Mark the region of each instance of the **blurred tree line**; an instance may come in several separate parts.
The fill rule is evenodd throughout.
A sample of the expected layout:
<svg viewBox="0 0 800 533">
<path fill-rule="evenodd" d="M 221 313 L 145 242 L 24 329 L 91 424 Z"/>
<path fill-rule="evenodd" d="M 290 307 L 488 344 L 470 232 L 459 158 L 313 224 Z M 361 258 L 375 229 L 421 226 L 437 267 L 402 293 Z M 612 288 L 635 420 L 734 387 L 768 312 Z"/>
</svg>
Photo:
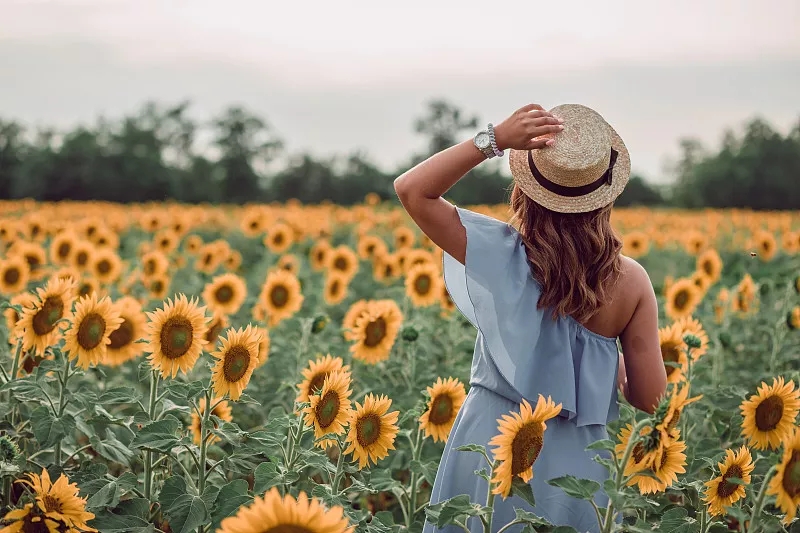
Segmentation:
<svg viewBox="0 0 800 533">
<path fill-rule="evenodd" d="M 266 120 L 241 107 L 230 107 L 211 121 L 200 123 L 188 115 L 188 101 L 167 107 L 148 102 L 136 113 L 115 121 L 101 119 L 92 127 L 81 126 L 63 133 L 50 128 L 31 130 L 16 122 L 0 120 L 0 198 L 31 198 L 44 201 L 68 199 L 125 202 L 167 201 L 224 203 L 281 202 L 294 198 L 308 204 L 325 200 L 346 205 L 361 202 L 368 192 L 376 193 L 383 199 L 394 199 L 392 179 L 416 163 L 472 134 L 480 124 L 479 118 L 444 100 L 434 100 L 414 123 L 415 131 L 428 141 L 425 152 L 413 155 L 391 172 L 384 171 L 359 152 L 331 158 L 320 158 L 307 153 L 288 154 L 280 137 Z M 759 209 L 800 209 L 800 191 L 793 180 L 800 175 L 800 122 L 784 137 L 761 119 L 753 119 L 739 136 L 729 130 L 719 150 L 706 150 L 697 140 L 685 139 L 680 142 L 681 155 L 672 168 L 676 182 L 667 188 L 656 188 L 640 176 L 633 176 L 616 205 L 669 205 L 685 207 L 749 207 Z M 493 160 L 475 169 L 447 195 L 458 204 L 497 203 L 507 199 L 510 182 L 499 161 Z"/>
</svg>

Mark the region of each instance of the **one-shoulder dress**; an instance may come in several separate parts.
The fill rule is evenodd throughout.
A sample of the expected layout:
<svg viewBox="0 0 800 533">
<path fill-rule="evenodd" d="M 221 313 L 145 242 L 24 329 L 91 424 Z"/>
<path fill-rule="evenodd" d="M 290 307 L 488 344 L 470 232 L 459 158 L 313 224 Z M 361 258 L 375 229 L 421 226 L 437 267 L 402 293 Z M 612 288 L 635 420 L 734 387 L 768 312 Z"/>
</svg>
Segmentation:
<svg viewBox="0 0 800 533">
<path fill-rule="evenodd" d="M 530 481 L 537 504 L 533 507 L 516 495 L 505 500 L 497 496 L 494 504 L 493 533 L 515 518 L 515 507 L 531 511 L 557 525 L 569 525 L 581 532 L 598 532 L 596 515 L 591 503 L 567 496 L 561 489 L 548 484 L 547 480 L 566 475 L 595 480 L 602 484 L 608 475 L 607 470 L 592 458 L 600 452 L 585 450 L 592 442 L 608 438 L 606 424 L 618 416 L 617 391 L 618 350 L 616 340 L 590 331 L 570 317 L 553 319 L 551 310 L 537 308 L 541 286 L 533 277 L 520 234 L 511 225 L 459 207 L 458 213 L 467 235 L 465 266 L 445 253 L 443 261 L 445 285 L 456 306 L 477 330 L 470 380 L 470 389 L 447 440 L 432 491 L 431 504 L 465 493 L 472 501 L 486 504 L 487 482 L 473 472 L 487 467 L 480 454 L 457 451 L 458 447 L 468 444 L 486 445 L 498 432 L 498 419 L 512 411 L 518 412 L 523 397 L 534 407 L 540 394 L 562 404 L 562 413 L 547 422 L 542 450 L 533 467 L 534 478 Z M 423 533 L 464 533 L 453 525 L 439 530 L 426 521 Z M 483 531 L 480 522 L 475 517 L 467 523 L 472 532 Z M 596 505 L 606 507 L 607 500 L 601 489 L 595 496 Z M 507 531 L 517 533 L 521 526 Z"/>
</svg>

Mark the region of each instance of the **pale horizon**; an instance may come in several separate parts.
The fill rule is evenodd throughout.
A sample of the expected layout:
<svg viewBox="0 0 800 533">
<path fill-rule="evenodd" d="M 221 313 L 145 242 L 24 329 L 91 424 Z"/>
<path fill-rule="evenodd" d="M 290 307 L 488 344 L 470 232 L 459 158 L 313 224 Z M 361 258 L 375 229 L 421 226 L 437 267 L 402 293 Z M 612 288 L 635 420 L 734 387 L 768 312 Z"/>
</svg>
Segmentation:
<svg viewBox="0 0 800 533">
<path fill-rule="evenodd" d="M 307 151 L 321 157 L 360 150 L 386 170 L 393 170 L 424 144 L 413 131 L 413 122 L 432 98 L 444 98 L 487 121 L 498 122 L 518 107 L 532 101 L 549 107 L 566 102 L 582 102 L 600 111 L 622 135 L 631 151 L 634 171 L 655 182 L 665 182 L 664 164 L 677 155 L 679 138 L 693 135 L 709 147 L 717 147 L 726 128 L 740 129 L 745 121 L 758 115 L 784 133 L 800 119 L 800 3 L 793 0 L 741 1 L 675 1 L 657 5 L 632 1 L 538 5 L 523 1 L 467 2 L 406 0 L 401 7 L 362 1 L 283 3 L 236 0 L 230 1 L 26 0 L 0 0 L 7 21 L 0 31 L 0 118 L 18 120 L 29 126 L 52 125 L 64 128 L 134 112 L 149 99 L 167 105 L 190 99 L 192 116 L 202 119 L 238 103 L 266 119 L 292 153 Z"/>
</svg>

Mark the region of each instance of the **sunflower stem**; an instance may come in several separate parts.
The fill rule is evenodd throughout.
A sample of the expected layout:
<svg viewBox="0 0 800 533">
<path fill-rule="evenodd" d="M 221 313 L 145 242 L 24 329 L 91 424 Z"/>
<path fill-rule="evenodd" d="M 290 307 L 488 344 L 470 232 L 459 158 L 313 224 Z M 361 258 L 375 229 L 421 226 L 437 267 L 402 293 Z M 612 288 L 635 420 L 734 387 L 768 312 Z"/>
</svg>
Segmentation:
<svg viewBox="0 0 800 533">
<path fill-rule="evenodd" d="M 486 506 L 490 511 L 488 518 L 481 515 L 481 521 L 484 527 L 484 533 L 491 533 L 492 529 L 493 513 L 493 506 L 496 495 L 493 491 L 492 482 L 488 482 Z M 490 480 L 494 478 L 494 470 L 500 463 L 498 460 L 491 464 Z"/>
<path fill-rule="evenodd" d="M 405 515 L 406 523 L 406 529 L 409 530 L 413 524 L 415 516 L 418 486 L 418 473 L 412 469 L 410 479 L 410 492 L 408 504 L 408 511 Z M 414 440 L 412 446 L 412 460 L 418 462 L 420 458 L 422 446 L 422 441 L 421 437 L 422 433 L 420 426 L 417 424 Z M 415 354 L 411 356 L 415 358 Z"/>
<path fill-rule="evenodd" d="M 198 468 L 198 487 L 199 495 L 203 494 L 205 488 L 206 478 L 206 460 L 208 444 L 208 426 L 210 418 L 211 408 L 210 410 L 211 400 L 211 395 L 209 389 L 204 390 L 205 400 L 205 407 L 201 421 L 201 433 L 200 456 Z"/>
<path fill-rule="evenodd" d="M 621 488 L 625 479 L 624 473 L 626 465 L 632 453 L 635 446 L 640 441 L 640 431 L 649 423 L 649 419 L 643 419 L 636 424 L 632 430 L 630 437 L 621 460 L 617 464 L 615 479 L 615 491 L 618 492 Z M 604 519 L 602 524 L 600 524 L 602 533 L 611 533 L 611 528 L 613 523 L 614 511 L 614 506 L 612 501 L 609 497 L 609 500 Z"/>
<path fill-rule="evenodd" d="M 748 525 L 744 526 L 745 533 L 752 533 L 756 531 L 756 523 L 762 509 L 768 486 L 768 482 L 777 470 L 777 465 L 773 465 L 767 472 L 764 477 L 758 494 L 753 507 L 750 520 Z"/>
<path fill-rule="evenodd" d="M 700 528 L 699 533 L 706 533 L 709 524 L 708 523 L 707 510 L 705 505 L 702 505 L 700 520 Z"/>
<path fill-rule="evenodd" d="M 60 387 L 58 405 L 58 411 L 56 414 L 56 418 L 60 419 L 63 415 L 66 407 L 66 400 L 67 398 L 65 393 L 67 390 L 68 382 L 71 376 L 70 369 L 70 359 L 65 354 L 61 354 L 64 358 L 64 366 L 63 371 L 59 377 Z M 61 458 L 61 442 L 60 440 L 56 442 L 54 449 L 54 464 L 60 467 L 62 465 Z"/>
<path fill-rule="evenodd" d="M 22 349 L 22 339 L 20 338 L 16 344 L 15 353 L 9 378 L 10 381 L 16 380 L 20 362 Z"/>
<path fill-rule="evenodd" d="M 339 454 L 337 460 L 335 473 L 331 482 L 331 494 L 338 494 L 338 487 L 343 470 L 344 459 L 345 455 L 344 450 L 345 448 L 341 438 L 340 437 L 337 441 L 339 449 Z"/>
<path fill-rule="evenodd" d="M 144 494 L 146 499 L 150 501 L 152 497 L 153 459 L 154 453 L 149 450 L 145 452 L 144 475 Z M 159 375 L 157 370 L 151 370 L 148 412 L 151 421 L 155 420 L 156 405 L 158 400 L 158 389 Z"/>
</svg>

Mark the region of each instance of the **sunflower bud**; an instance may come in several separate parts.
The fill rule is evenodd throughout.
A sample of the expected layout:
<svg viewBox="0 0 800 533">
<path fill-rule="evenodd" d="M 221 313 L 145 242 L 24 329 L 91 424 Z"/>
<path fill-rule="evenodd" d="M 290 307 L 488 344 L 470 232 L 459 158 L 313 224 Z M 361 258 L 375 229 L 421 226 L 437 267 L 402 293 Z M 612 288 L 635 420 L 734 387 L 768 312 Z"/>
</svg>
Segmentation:
<svg viewBox="0 0 800 533">
<path fill-rule="evenodd" d="M 419 336 L 418 330 L 412 326 L 407 326 L 402 329 L 401 333 L 402 339 L 408 342 L 413 342 L 417 340 Z"/>
<path fill-rule="evenodd" d="M 0 462 L 11 463 L 15 462 L 18 458 L 20 454 L 20 451 L 17 445 L 7 436 L 2 436 L 0 439 Z"/>
<path fill-rule="evenodd" d="M 692 334 L 686 334 L 683 339 L 689 348 L 696 349 L 700 348 L 702 343 L 700 339 L 696 336 Z"/>
<path fill-rule="evenodd" d="M 325 328 L 329 322 L 329 317 L 326 315 L 319 315 L 314 318 L 313 324 L 312 322 L 311 333 L 316 334 L 322 332 Z"/>
<path fill-rule="evenodd" d="M 719 334 L 719 338 L 721 345 L 725 348 L 730 348 L 732 344 L 732 340 L 730 334 L 724 331 Z"/>
</svg>

